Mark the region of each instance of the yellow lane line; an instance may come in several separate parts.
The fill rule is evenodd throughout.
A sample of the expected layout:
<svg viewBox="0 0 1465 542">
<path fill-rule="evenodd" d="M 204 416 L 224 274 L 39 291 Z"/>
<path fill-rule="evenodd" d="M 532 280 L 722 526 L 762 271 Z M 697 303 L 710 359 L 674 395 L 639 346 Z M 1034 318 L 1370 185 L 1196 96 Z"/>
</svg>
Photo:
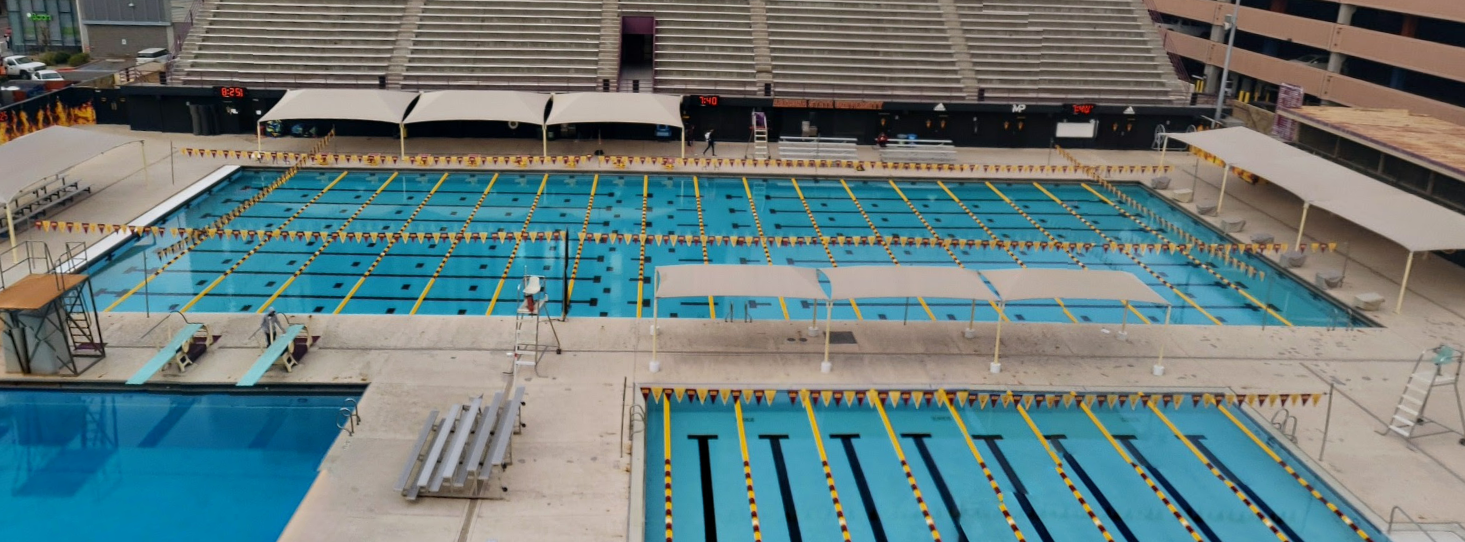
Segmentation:
<svg viewBox="0 0 1465 542">
<path fill-rule="evenodd" d="M 743 469 L 746 489 L 750 511 L 751 522 L 753 527 L 754 542 L 762 542 L 761 528 L 754 490 L 754 485 L 746 436 L 743 413 L 741 407 L 742 399 L 735 396 L 733 401 L 738 430 L 740 448 L 743 464 Z"/>
<path fill-rule="evenodd" d="M 931 234 L 935 238 L 941 238 L 939 233 L 924 217 L 916 208 L 913 203 L 904 193 L 892 179 L 887 179 L 890 185 L 906 204 L 911 211 Z M 959 268 L 965 268 L 964 264 L 951 249 L 949 246 L 943 246 L 943 248 L 950 258 L 957 264 Z M 988 301 L 992 308 L 1002 314 L 999 305 L 994 301 Z M 1026 267 L 1010 250 L 1008 253 L 1021 267 Z"/>
<path fill-rule="evenodd" d="M 1115 541 L 1097 514 L 1093 510 L 1066 472 L 1062 461 L 1052 448 L 1046 437 L 1036 425 L 1019 400 L 1013 403 L 1017 410 L 1055 464 L 1055 468 L 1071 493 L 1080 504 L 1107 542 Z"/>
<path fill-rule="evenodd" d="M 1026 538 L 1015 519 L 1005 504 L 1005 497 L 1000 486 L 974 442 L 969 431 L 960 414 L 944 390 L 938 390 L 937 394 L 938 400 L 945 404 L 960 432 L 965 443 L 981 469 L 997 499 L 997 503 L 1003 517 L 1014 534 L 1018 542 L 1025 542 Z"/>
<path fill-rule="evenodd" d="M 1210 460 L 1171 422 L 1155 404 L 1155 400 L 1145 396 L 1141 396 L 1145 403 L 1174 434 L 1215 477 L 1230 489 L 1233 493 L 1281 542 L 1289 542 L 1289 538 L 1280 530 L 1266 514 L 1261 511 L 1245 493 L 1212 464 Z"/>
<path fill-rule="evenodd" d="M 1121 251 L 1128 258 L 1150 274 L 1161 283 L 1188 303 L 1209 319 L 1216 325 L 1222 325 L 1222 323 L 1187 295 L 1181 292 L 1178 288 L 1132 254 Z M 1033 185 L 1072 215 L 1107 242 L 1116 243 L 1118 242 L 1110 237 L 1081 215 L 1038 183 L 1034 182 Z"/>
<path fill-rule="evenodd" d="M 837 492 L 835 481 L 823 442 L 822 434 L 819 429 L 816 417 L 814 413 L 808 390 L 800 390 L 799 395 L 808 417 L 818 453 L 821 461 L 823 474 L 831 497 L 844 542 L 850 542 L 851 538 L 845 514 Z"/>
<path fill-rule="evenodd" d="M 664 462 L 663 467 L 664 475 L 665 537 L 668 542 L 673 540 L 672 478 L 671 443 L 671 421 L 670 412 L 671 396 L 663 396 L 662 402 L 663 410 L 663 442 Z"/>
<path fill-rule="evenodd" d="M 485 190 L 477 201 L 470 214 L 458 231 L 444 256 L 440 261 L 433 274 L 414 304 L 410 314 L 416 314 L 442 272 L 455 250 L 462 241 L 461 236 L 466 234 L 472 222 L 481 208 L 499 175 L 495 173 Z"/>
<path fill-rule="evenodd" d="M 822 231 L 816 220 L 806 199 L 803 194 L 796 178 L 791 178 L 794 188 L 816 234 L 830 262 L 833 267 L 838 267 L 838 263 L 833 255 L 828 243 L 827 238 L 823 236 Z M 851 299 L 847 300 L 853 309 L 858 320 L 863 320 L 862 314 L 855 300 Z"/>
<path fill-rule="evenodd" d="M 874 404 L 880 416 L 909 486 L 922 514 L 931 536 L 935 542 L 941 542 L 941 536 L 909 465 L 900 443 L 881 400 L 879 398 L 877 390 L 872 389 L 867 392 L 867 401 Z"/>
<path fill-rule="evenodd" d="M 696 204 L 696 208 L 698 219 L 699 236 L 706 237 L 704 217 L 700 193 L 700 180 L 695 174 L 692 179 L 694 187 L 694 193 Z M 716 304 L 713 296 L 708 296 L 709 310 L 709 318 L 716 320 Z M 710 260 L 706 243 L 701 243 L 701 250 L 705 264 L 710 264 Z"/>
<path fill-rule="evenodd" d="M 524 241 L 521 235 L 516 241 L 496 288 L 485 315 L 491 315 L 509 274 L 518 251 Z M 521 234 L 527 232 L 539 202 L 545 191 L 549 174 L 545 173 L 530 207 L 520 231 Z"/>
<path fill-rule="evenodd" d="M 1202 262 L 1187 251 L 1180 252 L 1198 266 L 1208 272 L 1228 287 L 1239 293 L 1289 327 L 1294 326 L 1291 322 L 1233 282 L 1223 276 L 1208 265 Z M 1169 242 L 1168 238 L 1159 231 L 1152 228 L 1146 224 L 1138 217 L 1130 213 L 1121 206 L 1094 190 L 1086 183 L 1080 183 L 1083 187 L 1133 221 L 1146 231 L 1162 241 Z"/>
<path fill-rule="evenodd" d="M 759 237 L 764 237 L 764 233 L 761 227 L 761 221 L 747 178 L 743 176 L 742 180 L 746 195 Z M 790 319 L 787 304 L 784 298 L 780 297 L 779 300 L 785 320 Z M 767 243 L 761 243 L 768 265 L 773 265 L 773 263 Z"/>
<path fill-rule="evenodd" d="M 1156 484 L 1142 467 L 1138 465 L 1119 443 L 1114 438 L 1108 430 L 1076 392 L 1070 392 L 1083 411 L 1119 455 L 1148 486 L 1157 497 L 1190 535 L 1195 542 L 1203 542 L 1203 539 L 1181 512 L 1176 507 L 1171 500 Z"/>
<path fill-rule="evenodd" d="M 869 217 L 847 183 L 844 179 L 840 179 L 840 183 L 856 207 L 857 210 L 866 222 L 868 226 L 876 236 L 883 237 L 873 222 Z M 936 318 L 924 298 L 918 297 L 917 300 L 930 319 L 934 321 Z M 888 245 L 882 244 L 881 246 L 895 265 L 900 265 L 898 260 L 890 249 Z"/>
<path fill-rule="evenodd" d="M 321 246 L 288 278 L 282 286 L 278 289 L 257 309 L 256 313 L 264 313 L 267 309 L 299 276 L 303 274 L 312 263 L 330 246 L 339 238 L 331 237 L 323 242 Z M 448 177 L 449 173 L 444 173 L 438 182 L 431 188 L 429 192 L 409 216 L 399 230 L 399 234 L 405 232 L 415 218 L 428 203 Z M 337 232 L 344 232 L 347 225 L 343 225 Z"/>
<path fill-rule="evenodd" d="M 583 249 L 585 245 L 588 232 L 588 225 L 593 212 L 598 183 L 599 174 L 596 174 L 593 179 L 585 216 L 582 223 L 582 230 L 580 238 L 571 271 L 567 288 L 567 294 L 572 296 L 578 272 L 578 267 Z"/>
<path fill-rule="evenodd" d="M 645 240 L 647 229 L 647 218 L 649 202 L 649 175 L 643 175 L 643 200 L 641 208 L 641 227 L 640 232 L 642 241 L 639 245 L 637 293 L 636 308 L 636 319 L 642 318 L 645 281 L 645 262 L 646 244 Z"/>
</svg>

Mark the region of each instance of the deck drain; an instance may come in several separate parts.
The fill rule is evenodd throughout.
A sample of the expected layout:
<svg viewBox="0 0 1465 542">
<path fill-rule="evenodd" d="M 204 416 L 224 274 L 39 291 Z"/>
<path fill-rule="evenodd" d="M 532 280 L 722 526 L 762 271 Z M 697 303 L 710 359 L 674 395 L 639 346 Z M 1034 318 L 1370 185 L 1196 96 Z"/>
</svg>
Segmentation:
<svg viewBox="0 0 1465 542">
<path fill-rule="evenodd" d="M 857 344 L 857 342 L 853 332 L 849 331 L 832 331 L 828 339 L 830 344 Z"/>
</svg>

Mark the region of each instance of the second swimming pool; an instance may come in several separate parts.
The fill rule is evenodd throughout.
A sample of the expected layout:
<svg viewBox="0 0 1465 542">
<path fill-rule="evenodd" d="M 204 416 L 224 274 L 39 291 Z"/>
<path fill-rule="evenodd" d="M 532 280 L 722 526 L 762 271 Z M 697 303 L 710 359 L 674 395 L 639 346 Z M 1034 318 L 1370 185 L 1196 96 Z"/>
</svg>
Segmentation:
<svg viewBox="0 0 1465 542">
<path fill-rule="evenodd" d="M 788 264 L 815 267 L 867 265 L 960 265 L 979 270 L 1025 266 L 1118 269 L 1134 273 L 1173 303 L 1175 323 L 1205 325 L 1360 326 L 1368 323 L 1257 257 L 1238 258 L 1263 276 L 1203 254 L 1049 250 L 825 245 L 785 246 L 674 246 L 667 244 L 607 244 L 579 241 L 579 233 L 759 236 L 881 236 L 1077 243 L 1182 243 L 1182 237 L 1158 222 L 1173 223 L 1201 242 L 1225 243 L 1224 237 L 1139 185 L 1119 185 L 1135 205 L 1104 195 L 1102 187 L 1078 182 L 949 182 L 913 179 L 753 179 L 713 176 L 491 172 L 304 170 L 271 190 L 281 171 L 247 168 L 157 224 L 201 228 L 225 217 L 225 229 L 381 233 L 568 232 L 567 241 L 447 242 L 254 241 L 213 237 L 182 251 L 162 251 L 178 239 L 152 238 L 125 246 L 92 269 L 98 304 L 114 311 L 256 312 L 271 308 L 288 313 L 511 315 L 518 281 L 526 273 L 569 278 L 571 317 L 650 317 L 653 269 L 660 265 L 696 263 Z M 1078 301 L 1049 301 L 1010 304 L 1009 317 L 1018 322 L 1162 322 L 1165 308 Z M 748 317 L 764 319 L 806 318 L 813 308 L 808 301 L 769 299 L 663 301 L 660 316 L 684 318 Z M 966 320 L 969 302 L 933 299 L 837 302 L 834 318 L 850 320 Z M 562 287 L 553 285 L 551 312 L 559 313 Z M 996 310 L 982 305 L 976 318 L 994 322 Z"/>
</svg>

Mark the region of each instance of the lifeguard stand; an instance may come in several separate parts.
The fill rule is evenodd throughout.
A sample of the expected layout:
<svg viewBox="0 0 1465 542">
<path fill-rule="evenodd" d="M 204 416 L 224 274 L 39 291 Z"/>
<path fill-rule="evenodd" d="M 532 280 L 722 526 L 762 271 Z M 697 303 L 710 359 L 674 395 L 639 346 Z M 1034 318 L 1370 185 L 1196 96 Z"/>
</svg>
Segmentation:
<svg viewBox="0 0 1465 542">
<path fill-rule="evenodd" d="M 0 284 L 0 321 L 3 325 L 3 343 L 6 371 L 26 374 L 78 376 L 105 356 L 105 347 L 92 288 L 87 275 L 53 272 L 49 256 L 44 258 L 47 272 L 29 274 L 20 280 L 10 284 Z M 26 264 L 18 263 L 11 270 Z"/>
</svg>

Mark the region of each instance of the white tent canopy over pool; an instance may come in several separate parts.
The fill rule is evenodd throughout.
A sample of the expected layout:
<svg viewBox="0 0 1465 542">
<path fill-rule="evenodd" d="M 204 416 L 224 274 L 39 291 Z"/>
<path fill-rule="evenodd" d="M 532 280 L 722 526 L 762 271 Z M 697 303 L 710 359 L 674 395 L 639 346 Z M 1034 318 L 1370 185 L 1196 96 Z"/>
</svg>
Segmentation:
<svg viewBox="0 0 1465 542">
<path fill-rule="evenodd" d="M 666 298 L 707 297 L 771 297 L 824 300 L 828 297 L 819 281 L 819 270 L 812 268 L 772 265 L 693 264 L 655 267 L 653 279 L 653 311 L 651 371 L 659 371 L 659 362 L 656 358 L 658 345 L 659 299 Z M 817 319 L 817 303 L 813 312 Z"/>
<path fill-rule="evenodd" d="M 532 124 L 540 127 L 546 144 L 545 153 L 547 155 L 547 135 L 543 133 L 545 129 L 545 109 L 551 97 L 547 94 L 515 91 L 467 90 L 448 90 L 423 93 L 402 123 L 406 125 L 429 122 L 450 121 L 493 121 Z M 405 127 L 401 134 L 405 140 L 406 134 Z"/>
<path fill-rule="evenodd" d="M 686 137 L 681 114 L 682 96 L 636 93 L 587 93 L 554 94 L 552 107 L 545 124 L 550 125 L 582 123 L 618 123 L 664 125 L 675 127 L 682 132 L 681 154 L 685 157 Z"/>
<path fill-rule="evenodd" d="M 974 335 L 975 306 L 978 301 L 995 302 L 998 298 L 986 285 L 977 271 L 956 267 L 932 266 L 898 266 L 862 266 L 822 268 L 818 270 L 829 280 L 831 293 L 826 303 L 827 307 L 824 354 L 821 370 L 828 372 L 831 367 L 829 359 L 829 329 L 832 325 L 833 300 L 838 299 L 907 298 L 925 298 L 971 300 L 972 311 L 967 334 Z"/>
<path fill-rule="evenodd" d="M 1219 212 L 1231 166 L 1246 170 L 1298 196 L 1304 202 L 1296 244 L 1301 245 L 1309 207 L 1317 206 L 1403 246 L 1408 252 L 1395 312 L 1401 312 L 1415 252 L 1465 249 L 1465 216 L 1449 209 L 1247 128 L 1237 127 L 1202 132 L 1167 134 L 1166 138 L 1174 138 L 1214 155 L 1223 162 L 1223 180 L 1217 206 Z"/>
<path fill-rule="evenodd" d="M 368 89 L 300 89 L 287 91 L 283 98 L 257 121 L 257 152 L 262 152 L 262 140 L 261 127 L 265 122 L 293 120 L 352 120 L 387 123 L 397 125 L 400 133 L 405 129 L 403 122 L 408 110 L 420 94 L 416 92 Z M 404 141 L 401 153 L 405 154 Z"/>
<path fill-rule="evenodd" d="M 142 172 L 147 176 L 145 144 L 144 139 L 114 135 L 71 127 L 53 126 L 22 136 L 0 146 L 0 197 L 5 201 L 7 226 L 12 247 L 16 244 L 15 228 L 13 223 L 16 197 L 46 178 L 59 175 L 106 152 L 134 142 L 139 143 L 143 160 Z"/>
</svg>

